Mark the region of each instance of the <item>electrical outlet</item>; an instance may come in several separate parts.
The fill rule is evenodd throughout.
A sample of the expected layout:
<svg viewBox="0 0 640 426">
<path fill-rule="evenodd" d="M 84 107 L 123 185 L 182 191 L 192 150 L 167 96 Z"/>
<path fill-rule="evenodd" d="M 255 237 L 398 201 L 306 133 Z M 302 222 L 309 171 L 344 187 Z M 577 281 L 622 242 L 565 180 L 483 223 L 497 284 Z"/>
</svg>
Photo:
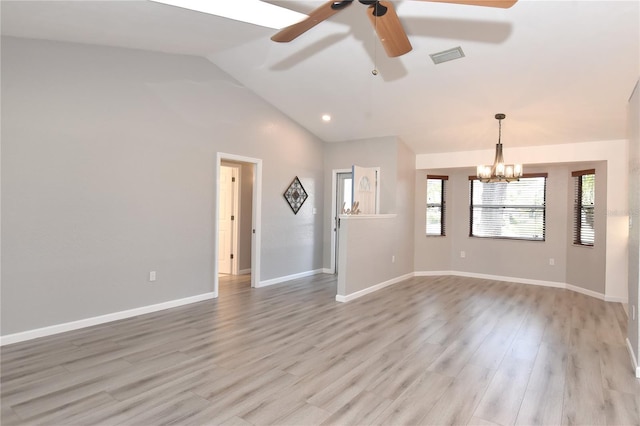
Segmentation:
<svg viewBox="0 0 640 426">
<path fill-rule="evenodd" d="M 395 263 L 395 257 L 396 256 L 392 255 L 391 260 L 392 263 Z"/>
<path fill-rule="evenodd" d="M 466 253 L 465 251 L 461 251 L 460 254 L 460 258 L 464 258 L 466 257 Z"/>
<path fill-rule="evenodd" d="M 549 258 L 549 264 L 550 266 L 554 266 L 555 264 L 555 259 L 553 258 Z"/>
<path fill-rule="evenodd" d="M 152 282 L 156 281 L 156 271 L 150 271 L 149 274 L 149 281 Z"/>
</svg>

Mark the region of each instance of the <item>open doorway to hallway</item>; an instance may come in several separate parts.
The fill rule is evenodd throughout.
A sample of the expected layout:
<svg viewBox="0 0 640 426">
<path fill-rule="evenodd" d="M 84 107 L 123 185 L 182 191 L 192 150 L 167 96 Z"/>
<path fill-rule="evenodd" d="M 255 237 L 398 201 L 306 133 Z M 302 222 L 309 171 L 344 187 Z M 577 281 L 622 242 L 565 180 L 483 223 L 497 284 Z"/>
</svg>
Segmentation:
<svg viewBox="0 0 640 426">
<path fill-rule="evenodd" d="M 335 274 L 338 274 L 339 238 L 339 216 L 345 208 L 351 208 L 353 202 L 352 179 L 353 175 L 351 170 L 334 170 L 334 178 L 335 184 L 333 185 L 334 199 L 332 208 L 333 216 L 333 226 L 334 226 L 332 238 L 332 258 L 331 262 L 332 268 Z"/>
<path fill-rule="evenodd" d="M 259 267 L 260 261 L 259 252 L 260 220 L 261 178 L 261 160 L 229 154 L 218 153 L 216 166 L 217 198 L 215 213 L 215 244 L 214 291 L 216 295 L 233 293 L 243 288 L 248 290 L 259 282 Z"/>
<path fill-rule="evenodd" d="M 380 184 L 379 186 L 380 167 L 361 167 L 353 165 L 350 169 L 334 169 L 332 172 L 332 191 L 331 224 L 332 228 L 331 239 L 331 261 L 330 268 L 334 274 L 338 274 L 339 243 L 340 227 L 340 220 L 339 216 L 354 206 L 353 204 L 356 200 L 359 206 L 357 210 L 363 210 L 363 214 L 379 214 Z M 357 185 L 354 184 L 354 175 L 356 181 Z"/>
<path fill-rule="evenodd" d="M 241 179 L 242 164 L 223 162 L 220 167 L 220 174 L 219 187 L 220 189 L 219 198 L 218 237 L 219 250 L 218 257 L 218 271 L 219 275 L 239 275 L 240 247 L 240 234 L 239 225 L 241 221 L 244 221 L 240 214 L 240 207 L 247 207 L 242 205 L 240 197 L 245 191 L 241 188 L 245 181 Z"/>
</svg>

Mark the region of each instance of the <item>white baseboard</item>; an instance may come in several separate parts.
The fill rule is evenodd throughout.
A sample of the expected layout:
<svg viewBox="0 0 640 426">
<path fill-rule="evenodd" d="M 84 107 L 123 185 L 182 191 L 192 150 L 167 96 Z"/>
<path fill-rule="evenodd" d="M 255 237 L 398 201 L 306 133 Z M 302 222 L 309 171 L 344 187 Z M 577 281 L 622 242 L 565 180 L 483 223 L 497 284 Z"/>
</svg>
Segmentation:
<svg viewBox="0 0 640 426">
<path fill-rule="evenodd" d="M 329 268 L 323 268 L 322 271 L 322 273 L 327 274 L 333 274 L 336 272 L 333 269 Z"/>
<path fill-rule="evenodd" d="M 211 299 L 218 297 L 215 292 L 211 292 L 185 298 L 173 300 L 161 303 L 103 315 L 70 322 L 45 327 L 12 334 L 0 336 L 0 346 L 11 344 L 70 331 L 123 319 L 154 312 Z"/>
<path fill-rule="evenodd" d="M 515 277 L 501 276 L 486 274 L 475 273 L 458 271 L 454 271 L 454 275 L 473 278 L 492 280 L 533 285 L 556 288 L 567 288 L 565 283 L 549 281 L 528 279 Z"/>
<path fill-rule="evenodd" d="M 416 271 L 413 275 L 417 277 L 422 276 L 443 276 L 456 275 L 458 274 L 454 271 Z"/>
<path fill-rule="evenodd" d="M 604 294 L 587 289 L 586 289 L 576 286 L 570 284 L 566 284 L 566 289 L 579 293 L 593 297 L 604 301 L 607 301 Z"/>
<path fill-rule="evenodd" d="M 374 292 L 391 285 L 405 280 L 413 277 L 415 273 L 409 273 L 404 275 L 376 284 L 372 286 L 348 295 L 336 295 L 336 301 L 341 302 L 347 302 L 363 296 L 370 293 Z"/>
<path fill-rule="evenodd" d="M 238 271 L 239 276 L 240 275 L 244 275 L 252 273 L 251 272 L 251 268 L 247 268 L 249 269 L 243 269 Z"/>
<path fill-rule="evenodd" d="M 627 303 L 627 298 L 622 298 L 609 296 L 605 296 L 604 294 L 577 286 L 561 282 L 528 279 L 524 278 L 492 275 L 460 271 L 417 271 L 414 276 L 458 276 L 482 279 L 517 283 L 542 286 L 556 288 L 566 289 L 583 294 L 608 302 L 612 302 Z"/>
<path fill-rule="evenodd" d="M 317 270 L 308 271 L 300 273 L 275 278 L 267 280 L 260 281 L 256 286 L 256 288 L 260 288 L 285 282 L 291 280 L 310 276 L 319 274 L 324 273 L 324 269 L 315 269 Z"/>
<path fill-rule="evenodd" d="M 627 345 L 627 348 L 629 352 L 632 364 L 633 370 L 634 368 L 635 376 L 636 378 L 640 378 L 640 368 L 638 365 L 637 360 L 629 339 L 627 337 L 626 341 Z"/>
<path fill-rule="evenodd" d="M 608 296 L 604 296 L 604 301 L 609 302 L 615 302 L 624 304 L 628 304 L 628 297 L 622 297 Z"/>
</svg>

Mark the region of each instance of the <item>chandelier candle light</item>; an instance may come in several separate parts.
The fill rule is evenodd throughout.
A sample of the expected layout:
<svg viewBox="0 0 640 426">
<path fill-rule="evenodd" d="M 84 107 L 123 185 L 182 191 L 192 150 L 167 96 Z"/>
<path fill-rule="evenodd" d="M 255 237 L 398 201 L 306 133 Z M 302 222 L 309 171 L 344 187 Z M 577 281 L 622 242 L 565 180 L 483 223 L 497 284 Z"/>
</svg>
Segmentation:
<svg viewBox="0 0 640 426">
<path fill-rule="evenodd" d="M 499 122 L 499 135 L 498 142 L 496 145 L 496 151 L 494 163 L 492 166 L 484 165 L 477 166 L 477 177 L 482 183 L 497 182 L 507 182 L 518 181 L 523 174 L 522 164 L 506 164 L 504 163 L 501 139 L 501 121 L 506 117 L 505 114 L 498 113 L 494 116 Z"/>
</svg>

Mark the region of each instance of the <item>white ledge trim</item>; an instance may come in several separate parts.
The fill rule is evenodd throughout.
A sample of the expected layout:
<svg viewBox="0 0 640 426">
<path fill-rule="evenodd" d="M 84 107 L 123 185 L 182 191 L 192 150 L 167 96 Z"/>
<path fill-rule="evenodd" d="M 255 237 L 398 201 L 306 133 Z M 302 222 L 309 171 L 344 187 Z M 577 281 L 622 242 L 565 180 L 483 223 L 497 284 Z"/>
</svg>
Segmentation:
<svg viewBox="0 0 640 426">
<path fill-rule="evenodd" d="M 368 219 L 388 219 L 397 217 L 397 214 L 369 214 L 365 215 L 360 214 L 356 215 L 339 215 L 340 220 L 347 220 Z"/>
</svg>

